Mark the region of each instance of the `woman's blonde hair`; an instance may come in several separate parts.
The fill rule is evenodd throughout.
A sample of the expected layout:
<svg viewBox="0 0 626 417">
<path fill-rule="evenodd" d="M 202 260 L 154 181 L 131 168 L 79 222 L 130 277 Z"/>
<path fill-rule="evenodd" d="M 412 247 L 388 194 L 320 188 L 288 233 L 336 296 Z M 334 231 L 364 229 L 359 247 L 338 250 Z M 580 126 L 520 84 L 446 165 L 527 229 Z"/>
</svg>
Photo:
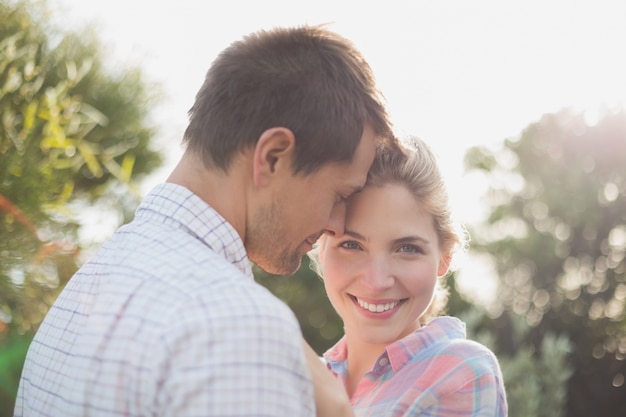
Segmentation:
<svg viewBox="0 0 626 417">
<path fill-rule="evenodd" d="M 398 184 L 406 187 L 420 203 L 426 212 L 432 215 L 435 229 L 438 236 L 440 249 L 451 265 L 454 255 L 458 252 L 466 249 L 468 238 L 467 232 L 460 224 L 456 223 L 452 215 L 447 189 L 438 165 L 437 157 L 429 146 L 419 138 L 410 137 L 403 141 L 401 148 L 389 147 L 379 148 L 369 172 L 366 187 L 380 187 L 390 184 Z M 448 300 L 448 291 L 444 281 L 445 274 L 438 283 L 432 303 L 420 318 L 420 322 L 424 323 L 439 315 L 443 314 Z M 308 254 L 312 261 L 311 265 L 318 274 L 323 277 L 322 270 L 319 259 L 319 249 L 326 237 L 322 235 L 315 248 Z"/>
</svg>

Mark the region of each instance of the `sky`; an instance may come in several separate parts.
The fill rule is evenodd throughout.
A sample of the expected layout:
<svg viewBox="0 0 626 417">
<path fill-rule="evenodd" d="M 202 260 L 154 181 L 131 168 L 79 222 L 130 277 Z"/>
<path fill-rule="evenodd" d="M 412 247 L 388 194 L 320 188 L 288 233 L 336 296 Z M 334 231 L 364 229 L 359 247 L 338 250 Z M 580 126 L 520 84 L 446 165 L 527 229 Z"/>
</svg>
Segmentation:
<svg viewBox="0 0 626 417">
<path fill-rule="evenodd" d="M 88 26 L 94 29 L 101 40 L 111 68 L 140 67 L 148 80 L 162 86 L 165 100 L 151 113 L 161 132 L 157 142 L 166 155 L 166 165 L 142 184 L 145 191 L 165 179 L 181 153 L 179 143 L 187 122 L 187 112 L 211 62 L 224 47 L 249 32 L 274 26 L 324 23 L 354 42 L 372 66 L 380 88 L 385 96 L 395 127 L 400 135 L 416 135 L 427 141 L 438 155 L 449 186 L 452 202 L 460 220 L 467 224 L 478 221 L 486 213 L 480 199 L 485 185 L 477 176 L 465 174 L 462 157 L 471 146 L 497 146 L 506 139 L 515 137 L 544 114 L 568 108 L 587 112 L 591 120 L 602 108 L 626 107 L 626 2 L 615 0 L 534 0 L 516 1 L 494 0 L 389 0 L 382 2 L 343 0 L 306 2 L 289 0 L 242 1 L 142 0 L 49 0 L 53 20 L 64 30 L 77 30 Z M 491 274 L 479 259 L 467 260 L 464 269 L 474 276 Z"/>
</svg>

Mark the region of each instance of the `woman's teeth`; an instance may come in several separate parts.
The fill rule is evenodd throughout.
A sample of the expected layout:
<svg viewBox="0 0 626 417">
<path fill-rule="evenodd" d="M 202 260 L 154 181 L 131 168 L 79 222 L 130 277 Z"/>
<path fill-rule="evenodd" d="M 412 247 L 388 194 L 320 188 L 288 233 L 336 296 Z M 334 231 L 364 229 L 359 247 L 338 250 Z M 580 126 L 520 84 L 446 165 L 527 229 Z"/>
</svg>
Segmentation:
<svg viewBox="0 0 626 417">
<path fill-rule="evenodd" d="M 366 309 L 371 312 L 375 312 L 378 313 L 382 312 L 387 311 L 397 306 L 401 301 L 396 301 L 388 303 L 382 304 L 378 304 L 368 303 L 356 297 L 357 302 L 362 308 Z"/>
</svg>

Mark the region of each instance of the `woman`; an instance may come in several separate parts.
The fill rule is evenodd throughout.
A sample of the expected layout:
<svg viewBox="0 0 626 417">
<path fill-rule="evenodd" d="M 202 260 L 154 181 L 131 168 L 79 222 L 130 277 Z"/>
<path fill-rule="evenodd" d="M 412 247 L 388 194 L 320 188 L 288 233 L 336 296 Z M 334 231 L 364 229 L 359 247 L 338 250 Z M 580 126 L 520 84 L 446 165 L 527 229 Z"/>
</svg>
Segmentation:
<svg viewBox="0 0 626 417">
<path fill-rule="evenodd" d="M 363 191 L 352 196 L 347 203 L 344 236 L 322 236 L 311 255 L 318 273 L 323 279 L 329 299 L 344 322 L 345 336 L 324 355 L 330 370 L 342 380 L 357 416 L 507 416 L 506 396 L 497 359 L 489 349 L 482 345 L 466 339 L 464 322 L 452 317 L 440 316 L 447 300 L 447 293 L 441 281 L 449 270 L 455 250 L 465 247 L 464 234 L 452 221 L 445 185 L 432 152 L 421 140 L 413 139 L 404 152 L 387 150 L 377 155 Z"/>
</svg>

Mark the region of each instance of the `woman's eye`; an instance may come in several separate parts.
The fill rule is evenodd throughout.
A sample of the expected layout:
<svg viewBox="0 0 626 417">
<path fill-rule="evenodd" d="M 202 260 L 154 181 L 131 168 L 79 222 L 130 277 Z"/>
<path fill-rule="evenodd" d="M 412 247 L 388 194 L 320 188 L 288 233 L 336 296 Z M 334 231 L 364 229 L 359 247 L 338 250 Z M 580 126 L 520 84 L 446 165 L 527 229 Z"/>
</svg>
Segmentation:
<svg viewBox="0 0 626 417">
<path fill-rule="evenodd" d="M 408 245 L 402 245 L 399 249 L 400 252 L 407 253 L 422 253 L 421 249 L 418 247 L 414 245 L 410 245 L 406 244 Z"/>
<path fill-rule="evenodd" d="M 358 243 L 354 241 L 346 241 L 338 245 L 342 248 L 347 249 L 358 249 L 359 247 Z"/>
</svg>

